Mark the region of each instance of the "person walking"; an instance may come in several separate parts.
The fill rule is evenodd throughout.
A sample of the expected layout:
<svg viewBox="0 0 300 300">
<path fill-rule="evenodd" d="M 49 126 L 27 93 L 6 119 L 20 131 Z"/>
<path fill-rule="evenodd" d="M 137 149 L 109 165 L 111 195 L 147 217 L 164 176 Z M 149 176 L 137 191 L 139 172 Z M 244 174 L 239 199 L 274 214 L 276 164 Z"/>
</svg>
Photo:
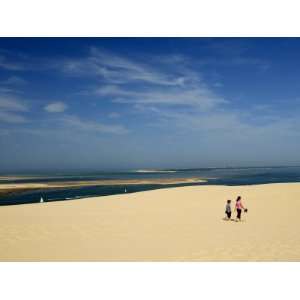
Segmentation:
<svg viewBox="0 0 300 300">
<path fill-rule="evenodd" d="M 230 220 L 231 218 L 231 200 L 227 200 L 227 203 L 225 209 L 225 213 L 227 217 L 227 220 Z"/>
<path fill-rule="evenodd" d="M 241 221 L 241 215 L 243 209 L 246 213 L 246 210 L 243 205 L 241 200 L 241 196 L 238 196 L 236 201 L 235 208 L 236 213 L 237 211 L 236 221 Z"/>
</svg>

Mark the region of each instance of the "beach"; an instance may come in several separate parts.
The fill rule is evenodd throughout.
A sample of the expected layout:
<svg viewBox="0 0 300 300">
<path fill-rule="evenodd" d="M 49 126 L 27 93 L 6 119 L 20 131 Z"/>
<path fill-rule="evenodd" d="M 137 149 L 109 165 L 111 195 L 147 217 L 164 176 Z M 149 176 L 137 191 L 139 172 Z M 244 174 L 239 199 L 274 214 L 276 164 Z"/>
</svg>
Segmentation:
<svg viewBox="0 0 300 300">
<path fill-rule="evenodd" d="M 169 188 L 135 193 L 47 203 L 6 206 L 0 207 L 0 261 L 300 261 L 300 237 L 299 233 L 300 223 L 299 213 L 300 209 L 300 183 L 273 184 L 238 186 L 193 186 Z M 242 201 L 249 213 L 242 213 L 242 222 L 224 221 L 224 215 L 226 200 L 231 198 L 233 205 L 238 195 L 242 196 Z"/>
</svg>

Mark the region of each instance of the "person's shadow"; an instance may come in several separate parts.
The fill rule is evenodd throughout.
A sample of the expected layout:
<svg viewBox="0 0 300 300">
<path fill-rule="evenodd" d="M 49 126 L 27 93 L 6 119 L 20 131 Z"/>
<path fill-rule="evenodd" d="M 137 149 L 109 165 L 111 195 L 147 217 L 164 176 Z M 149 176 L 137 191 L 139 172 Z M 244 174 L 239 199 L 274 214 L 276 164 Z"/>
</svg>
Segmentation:
<svg viewBox="0 0 300 300">
<path fill-rule="evenodd" d="M 222 220 L 225 221 L 235 221 L 235 220 L 231 218 L 232 219 L 229 219 L 225 217 L 223 217 Z"/>
</svg>

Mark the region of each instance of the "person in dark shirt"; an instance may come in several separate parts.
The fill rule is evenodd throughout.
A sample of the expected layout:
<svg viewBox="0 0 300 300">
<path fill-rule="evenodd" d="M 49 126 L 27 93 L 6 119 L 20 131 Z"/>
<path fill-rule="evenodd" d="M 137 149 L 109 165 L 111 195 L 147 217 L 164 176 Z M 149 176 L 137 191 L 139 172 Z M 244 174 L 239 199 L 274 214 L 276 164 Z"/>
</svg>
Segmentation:
<svg viewBox="0 0 300 300">
<path fill-rule="evenodd" d="M 231 200 L 227 200 L 227 203 L 225 208 L 225 212 L 228 220 L 232 219 L 231 218 Z"/>
</svg>

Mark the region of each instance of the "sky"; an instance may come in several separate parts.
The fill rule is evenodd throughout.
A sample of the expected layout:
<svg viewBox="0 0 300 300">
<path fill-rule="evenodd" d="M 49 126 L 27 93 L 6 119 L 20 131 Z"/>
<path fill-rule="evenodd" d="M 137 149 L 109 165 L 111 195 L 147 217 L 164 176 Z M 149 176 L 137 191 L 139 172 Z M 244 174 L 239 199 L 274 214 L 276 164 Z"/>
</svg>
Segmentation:
<svg viewBox="0 0 300 300">
<path fill-rule="evenodd" d="M 0 38 L 0 172 L 92 170 L 92 171 L 152 168 L 182 168 L 283 165 L 300 165 L 300 38 Z"/>
</svg>

